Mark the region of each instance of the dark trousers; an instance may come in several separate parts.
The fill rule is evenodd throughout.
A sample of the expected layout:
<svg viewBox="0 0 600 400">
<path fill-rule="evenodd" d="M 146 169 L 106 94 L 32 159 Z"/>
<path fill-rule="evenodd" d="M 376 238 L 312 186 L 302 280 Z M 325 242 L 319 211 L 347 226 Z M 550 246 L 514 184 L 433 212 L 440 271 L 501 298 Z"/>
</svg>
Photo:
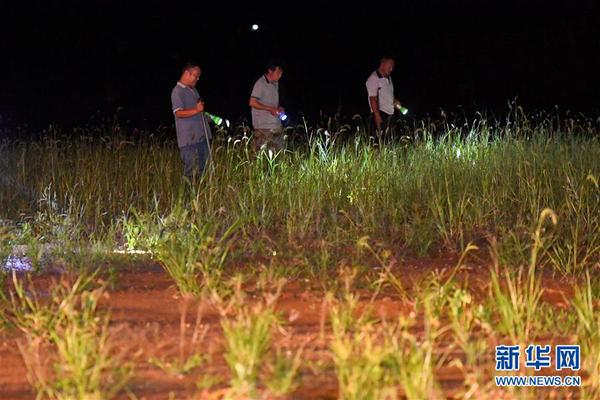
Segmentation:
<svg viewBox="0 0 600 400">
<path fill-rule="evenodd" d="M 266 149 L 273 149 L 277 151 L 284 149 L 284 142 L 283 133 L 282 129 L 255 129 L 253 133 L 253 140 L 254 146 L 257 151 L 264 147 Z"/>
<path fill-rule="evenodd" d="M 190 179 L 195 175 L 201 176 L 204 172 L 206 164 L 210 156 L 210 150 L 206 140 L 199 141 L 201 142 L 188 145 L 180 148 L 180 153 L 184 166 L 184 175 Z"/>
<path fill-rule="evenodd" d="M 375 114 L 371 113 L 371 123 L 372 135 L 379 136 L 377 137 L 384 136 L 389 136 L 394 128 L 395 125 L 394 120 L 394 115 L 390 115 L 380 110 L 379 112 L 382 118 L 381 130 L 379 132 L 376 126 L 375 121 L 374 115 Z"/>
</svg>

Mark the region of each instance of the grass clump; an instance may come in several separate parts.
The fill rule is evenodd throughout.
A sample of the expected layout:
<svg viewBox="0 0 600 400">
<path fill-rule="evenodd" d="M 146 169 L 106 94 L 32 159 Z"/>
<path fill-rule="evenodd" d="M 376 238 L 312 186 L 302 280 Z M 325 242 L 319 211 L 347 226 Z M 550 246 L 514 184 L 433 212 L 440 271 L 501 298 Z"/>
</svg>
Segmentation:
<svg viewBox="0 0 600 400">
<path fill-rule="evenodd" d="M 331 324 L 333 336 L 330 346 L 339 388 L 339 398 L 351 400 L 366 399 L 394 399 L 396 390 L 390 371 L 387 364 L 391 353 L 390 348 L 377 341 L 381 339 L 377 333 L 373 322 L 364 314 L 357 318 L 353 315 L 356 311 L 357 298 L 347 292 L 345 302 L 333 306 L 331 310 Z"/>
<path fill-rule="evenodd" d="M 598 299 L 592 289 L 592 285 L 589 273 L 587 273 L 585 285 L 575 287 L 575 294 L 571 301 L 571 304 L 576 313 L 578 321 L 577 328 L 577 342 L 581 347 L 581 358 L 582 368 L 588 373 L 588 379 L 584 381 L 581 390 L 582 399 L 597 399 L 600 395 L 600 311 L 598 308 Z"/>
<path fill-rule="evenodd" d="M 12 289 L 5 298 L 4 307 L 5 319 L 12 325 L 28 336 L 44 339 L 48 339 L 55 332 L 57 328 L 68 316 L 67 310 L 75 304 L 83 293 L 92 289 L 95 285 L 94 281 L 98 273 L 80 275 L 72 284 L 65 280 L 53 284 L 48 298 L 42 297 L 31 281 L 27 287 L 18 277 L 14 271 L 12 277 Z"/>
<path fill-rule="evenodd" d="M 294 353 L 290 351 L 286 352 L 278 348 L 270 361 L 266 365 L 269 376 L 264 385 L 268 388 L 269 392 L 276 396 L 284 396 L 292 392 L 298 386 L 297 379 L 298 374 L 302 361 L 301 357 L 302 355 L 302 348 Z"/>
<path fill-rule="evenodd" d="M 180 214 L 174 213 L 170 224 L 166 225 L 165 229 L 155 248 L 155 255 L 165 270 L 175 282 L 182 295 L 192 295 L 199 296 L 203 287 L 216 292 L 221 280 L 222 269 L 229 251 L 230 246 L 229 237 L 235 228 L 234 224 L 218 238 L 215 228 L 209 223 L 200 223 L 188 220 L 194 218 L 187 211 Z"/>
<path fill-rule="evenodd" d="M 436 318 L 430 315 L 426 319 L 426 331 L 423 339 L 410 332 L 415 322 L 414 317 L 405 318 L 401 316 L 397 322 L 377 321 L 371 317 L 368 309 L 362 311 L 358 309 L 358 297 L 346 290 L 342 301 L 334 302 L 331 308 L 331 320 L 332 336 L 330 347 L 338 383 L 340 399 L 397 399 L 401 390 L 406 399 L 442 398 L 434 373 L 436 364 L 435 349 L 435 342 L 443 330 L 439 329 L 436 323 L 430 323 Z M 428 303 L 424 308 L 430 314 L 435 307 L 431 304 L 432 296 L 428 296 L 424 301 Z"/>
<path fill-rule="evenodd" d="M 25 333 L 25 340 L 20 342 L 19 347 L 28 371 L 28 377 L 37 394 L 36 398 L 63 400 L 72 399 L 112 399 L 126 386 L 133 373 L 132 364 L 124 361 L 124 354 L 117 354 L 109 326 L 110 318 L 108 314 L 98 311 L 98 301 L 104 293 L 103 287 L 91 290 L 86 288 L 91 281 L 90 277 L 80 277 L 71 288 L 57 289 L 52 295 L 51 304 L 55 306 L 54 315 L 48 315 L 47 310 L 41 307 L 38 300 L 30 302 L 23 298 L 22 285 L 15 283 L 18 299 L 23 302 L 24 308 L 13 312 L 14 324 Z"/>
<path fill-rule="evenodd" d="M 276 292 L 266 298 L 263 302 L 259 302 L 253 305 L 249 304 L 244 297 L 241 287 L 241 279 L 237 278 L 234 284 L 234 295 L 227 305 L 221 308 L 222 315 L 221 324 L 225 340 L 225 359 L 232 373 L 230 397 L 235 398 L 242 397 L 257 398 L 258 394 L 257 387 L 262 363 L 271 347 L 272 334 L 279 322 L 274 309 L 274 304 L 282 288 L 283 282 L 279 284 Z"/>
</svg>

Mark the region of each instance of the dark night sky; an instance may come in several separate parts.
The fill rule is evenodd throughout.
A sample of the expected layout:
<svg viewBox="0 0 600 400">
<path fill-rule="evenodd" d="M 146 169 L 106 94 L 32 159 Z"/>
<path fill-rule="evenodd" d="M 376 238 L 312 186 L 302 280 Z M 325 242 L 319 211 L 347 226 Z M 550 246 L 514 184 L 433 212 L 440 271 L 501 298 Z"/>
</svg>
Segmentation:
<svg viewBox="0 0 600 400">
<path fill-rule="evenodd" d="M 206 1 L 180 3 L 150 0 L 143 2 L 90 0 L 77 2 L 3 2 L 0 9 L 0 116 L 13 122 L 42 126 L 52 123 L 66 125 L 87 123 L 93 115 L 111 115 L 117 107 L 123 107 L 122 116 L 143 127 L 171 122 L 169 94 L 178 77 L 180 65 L 187 57 L 200 61 L 204 72 L 198 87 L 210 110 L 234 119 L 248 116 L 247 99 L 252 85 L 270 55 L 285 59 L 287 66 L 281 85 L 284 105 L 292 114 L 301 110 L 313 116 L 321 109 L 330 114 L 341 104 L 345 114 L 365 113 L 367 106 L 364 82 L 382 53 L 390 53 L 398 60 L 394 76 L 397 95 L 416 114 L 436 113 L 439 108 L 454 109 L 459 105 L 480 110 L 505 111 L 507 101 L 519 95 L 519 102 L 531 110 L 555 106 L 596 114 L 600 108 L 600 8 L 595 1 L 512 1 L 438 0 L 344 3 L 245 2 L 243 7 L 224 1 L 219 8 Z M 262 26 L 257 33 L 248 29 L 253 22 Z"/>
</svg>

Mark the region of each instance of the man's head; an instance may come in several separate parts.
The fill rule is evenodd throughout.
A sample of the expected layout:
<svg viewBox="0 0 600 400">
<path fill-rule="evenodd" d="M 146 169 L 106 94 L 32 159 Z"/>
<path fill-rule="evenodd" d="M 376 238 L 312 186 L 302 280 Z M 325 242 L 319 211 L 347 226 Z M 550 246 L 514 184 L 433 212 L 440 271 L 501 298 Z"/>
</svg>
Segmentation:
<svg viewBox="0 0 600 400">
<path fill-rule="evenodd" d="M 201 74 L 201 70 L 199 65 L 192 62 L 188 62 L 183 66 L 180 81 L 183 84 L 187 86 L 194 87 L 196 84 Z"/>
<path fill-rule="evenodd" d="M 266 75 L 267 79 L 271 82 L 276 82 L 282 77 L 283 71 L 283 63 L 280 61 L 271 60 L 267 65 Z"/>
<path fill-rule="evenodd" d="M 393 58 L 389 56 L 385 56 L 381 58 L 379 67 L 378 69 L 381 74 L 385 77 L 389 77 L 391 74 L 394 68 L 395 64 L 395 62 Z"/>
</svg>

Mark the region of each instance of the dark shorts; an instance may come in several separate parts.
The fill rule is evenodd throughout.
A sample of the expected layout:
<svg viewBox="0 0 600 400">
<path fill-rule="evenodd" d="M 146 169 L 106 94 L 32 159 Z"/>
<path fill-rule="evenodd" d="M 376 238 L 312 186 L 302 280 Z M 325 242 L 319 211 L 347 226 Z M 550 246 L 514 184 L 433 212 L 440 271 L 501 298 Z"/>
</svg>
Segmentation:
<svg viewBox="0 0 600 400">
<path fill-rule="evenodd" d="M 206 164 L 210 156 L 209 147 L 207 141 L 205 140 L 192 144 L 180 148 L 180 153 L 184 166 L 184 175 L 190 179 L 195 175 L 201 176 L 204 172 Z"/>
</svg>

